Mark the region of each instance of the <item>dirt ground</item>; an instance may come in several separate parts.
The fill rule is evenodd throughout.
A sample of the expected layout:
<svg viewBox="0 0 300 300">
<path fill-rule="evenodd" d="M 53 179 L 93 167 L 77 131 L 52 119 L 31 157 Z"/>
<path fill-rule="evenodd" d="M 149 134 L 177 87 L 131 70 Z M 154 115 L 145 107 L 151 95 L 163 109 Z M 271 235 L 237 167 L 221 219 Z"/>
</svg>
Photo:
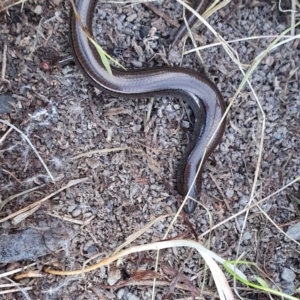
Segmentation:
<svg viewBox="0 0 300 300">
<path fill-rule="evenodd" d="M 88 83 L 74 63 L 58 66 L 47 72 L 40 70 L 39 47 L 51 47 L 63 56 L 71 54 L 69 35 L 69 2 L 61 0 L 45 1 L 27 1 L 22 9 L 20 4 L 0 13 L 0 62 L 2 70 L 0 85 L 0 119 L 12 124 L 25 134 L 40 154 L 55 180 L 53 184 L 43 165 L 24 138 L 1 121 L 0 131 L 0 223 L 0 253 L 7 256 L 15 254 L 19 261 L 1 260 L 0 268 L 0 291 L 14 289 L 16 281 L 24 291 L 0 295 L 1 299 L 151 299 L 156 254 L 152 251 L 131 255 L 122 261 L 79 276 L 63 277 L 45 274 L 43 268 L 48 267 L 66 270 L 80 269 L 87 260 L 100 254 L 93 262 L 111 255 L 130 236 L 158 217 L 163 216 L 129 246 L 142 245 L 162 239 L 178 208 L 176 200 L 170 189 L 175 186 L 177 164 L 189 140 L 193 121 L 190 109 L 179 99 L 125 99 L 113 97 L 96 89 Z M 196 232 L 200 241 L 224 259 L 231 260 L 241 259 L 255 263 L 258 268 L 241 266 L 241 270 L 253 280 L 254 275 L 262 277 L 269 286 L 300 298 L 300 259 L 299 182 L 294 183 L 275 193 L 300 176 L 300 92 L 299 83 L 300 51 L 299 36 L 269 52 L 249 78 L 253 90 L 246 84 L 229 110 L 225 133 L 220 144 L 206 163 L 202 186 L 201 203 L 188 218 Z M 212 45 L 199 51 L 202 60 L 193 52 L 182 57 L 183 52 L 193 48 L 189 38 L 184 49 L 182 44 L 168 49 L 177 29 L 143 4 L 112 4 L 99 2 L 95 14 L 94 34 L 98 42 L 128 68 L 138 68 L 181 64 L 182 66 L 204 72 L 215 82 L 228 106 L 244 77 L 239 67 L 228 55 L 212 33 L 202 26 L 198 32 L 197 45 Z M 233 1 L 207 19 L 210 25 L 227 41 L 238 40 L 230 43 L 245 72 L 254 61 L 291 23 L 291 1 L 281 1 L 281 9 L 277 1 Z M 161 251 L 154 299 L 193 299 L 202 286 L 201 299 L 213 299 L 217 294 L 209 273 L 198 253 L 187 248 L 174 248 Z M 174 21 L 182 21 L 182 6 L 173 0 L 153 4 Z M 168 238 L 194 239 L 189 228 L 180 217 L 171 229 Z M 272 299 L 269 295 L 239 284 L 237 290 L 243 299 Z M 13 248 L 17 241 L 4 250 L 10 241 L 3 238 L 19 234 L 27 237 L 28 254 Z M 56 193 L 21 220 L 14 219 L 12 214 L 51 194 Z M 32 272 L 41 276 L 14 281 L 14 275 L 6 273 L 29 265 Z M 268 197 L 258 205 L 251 208 L 246 216 L 244 208 Z M 73 157 L 96 150 L 104 152 L 76 158 Z M 171 281 L 177 276 L 174 289 L 170 290 Z M 10 2 L 1 0 L 1 8 Z M 228 276 L 230 286 L 234 285 L 232 278 Z M 241 40 L 248 37 L 257 37 L 249 40 Z M 71 181 L 74 185 L 64 188 Z M 34 248 L 35 254 L 29 253 Z"/>
</svg>

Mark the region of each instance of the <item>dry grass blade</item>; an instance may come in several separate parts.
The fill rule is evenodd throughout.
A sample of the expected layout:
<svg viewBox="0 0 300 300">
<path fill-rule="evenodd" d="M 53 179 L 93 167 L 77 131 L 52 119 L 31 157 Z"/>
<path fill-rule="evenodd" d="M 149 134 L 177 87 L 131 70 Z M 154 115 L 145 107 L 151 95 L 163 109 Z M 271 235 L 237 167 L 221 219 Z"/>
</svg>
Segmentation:
<svg viewBox="0 0 300 300">
<path fill-rule="evenodd" d="M 231 291 L 224 275 L 217 265 L 214 261 L 215 260 L 222 264 L 226 261 L 211 251 L 207 249 L 200 244 L 194 241 L 188 240 L 173 240 L 171 241 L 165 241 L 144 245 L 134 247 L 127 249 L 115 254 L 108 258 L 104 259 L 100 262 L 86 268 L 81 269 L 72 271 L 58 271 L 48 268 L 45 269 L 45 272 L 56 275 L 66 276 L 73 275 L 79 275 L 96 269 L 102 266 L 108 265 L 115 261 L 128 255 L 134 253 L 144 251 L 154 250 L 158 250 L 173 247 L 187 247 L 196 249 L 199 253 L 206 261 L 210 267 L 220 294 L 221 299 L 234 299 Z M 246 278 L 244 274 L 235 267 L 236 266 L 231 265 L 230 267 L 236 273 L 243 278 Z"/>
<path fill-rule="evenodd" d="M 113 285 L 113 286 L 102 284 L 97 284 L 99 287 L 107 289 L 119 289 L 125 286 L 151 286 L 153 283 L 153 281 L 149 280 L 143 280 L 139 281 L 131 280 L 129 279 L 128 281 Z M 182 290 L 191 291 L 191 289 L 189 285 L 183 283 L 178 283 L 176 287 Z M 156 281 L 156 286 L 160 286 L 169 287 L 170 283 L 170 281 L 165 281 L 160 280 Z M 212 296 L 212 293 L 210 292 L 204 292 L 201 294 L 205 295 Z M 195 291 L 198 292 L 199 292 L 199 290 Z"/>
<path fill-rule="evenodd" d="M 247 74 L 244 74 L 243 67 L 231 52 L 227 44 L 223 43 L 221 38 L 221 43 L 226 51 L 233 60 L 239 67 L 244 76 L 243 80 L 238 89 L 235 95 L 231 101 L 225 113 L 224 118 L 228 113 L 230 108 L 244 86 L 246 82 L 247 82 L 252 90 L 253 94 L 256 96 L 250 82 L 248 80 L 251 75 L 258 65 L 267 54 L 279 44 L 279 40 L 290 30 L 288 29 L 278 36 L 276 38 L 267 48 L 267 49 L 260 54 L 254 61 L 253 66 L 248 70 Z M 264 140 L 265 116 L 261 106 L 257 98 L 255 97 L 262 113 L 263 119 L 262 132 L 260 140 L 260 150 L 258 158 L 255 172 L 255 176 L 252 190 L 250 198 L 252 201 L 254 198 L 254 194 L 256 189 L 256 185 L 259 173 L 262 156 L 263 142 Z M 246 217 L 243 226 L 242 232 L 246 226 L 247 214 L 250 210 L 246 210 Z M 208 26 L 211 31 L 217 36 L 216 32 Z M 251 206 L 251 202 L 250 200 L 249 206 Z M 210 229 L 207 233 L 212 231 Z M 180 0 L 178 2 L 182 3 Z M 274 222 L 271 223 L 275 225 Z M 241 237 L 242 239 L 242 233 Z M 215 228 L 217 227 L 212 227 Z"/>
<path fill-rule="evenodd" d="M 26 0 L 21 0 L 19 1 L 18 1 L 9 5 L 6 6 L 2 8 L 0 8 L 0 12 L 4 11 L 10 8 L 11 7 L 18 5 L 22 3 L 22 9 L 24 4 L 24 3 L 28 1 Z"/>
<path fill-rule="evenodd" d="M 4 206 L 12 200 L 21 196 L 42 188 L 46 186 L 45 185 L 41 185 L 36 187 L 35 187 L 31 189 L 23 191 L 23 192 L 13 195 L 9 197 L 2 202 L 0 204 L 0 211 L 2 210 Z"/>
<path fill-rule="evenodd" d="M 124 146 L 125 147 L 110 148 L 93 150 L 85 153 L 79 154 L 69 159 L 71 160 L 75 160 L 84 157 L 88 157 L 92 155 L 101 155 L 106 154 L 111 152 L 122 151 L 127 151 L 125 150 L 131 151 L 137 154 L 139 154 L 146 158 L 150 163 L 150 167 L 152 168 L 155 173 L 159 173 L 158 170 L 160 166 L 160 164 L 149 156 L 149 155 L 142 150 L 141 149 Z"/>
<path fill-rule="evenodd" d="M 14 286 L 18 289 L 16 290 L 22 293 L 24 298 L 27 300 L 31 300 L 29 296 L 26 292 L 26 288 L 21 287 L 18 283 L 15 282 L 11 279 L 7 277 L 5 277 L 5 279 L 13 284 L 14 284 Z M 29 289 L 31 289 L 30 287 Z"/>
<path fill-rule="evenodd" d="M 288 184 L 286 185 L 280 189 L 257 202 L 247 207 L 235 214 L 226 219 L 219 223 L 215 225 L 210 229 L 201 234 L 200 237 L 201 238 L 208 234 L 212 233 L 210 232 L 212 231 L 231 220 L 236 218 L 238 216 L 245 213 L 258 205 L 262 204 L 264 202 L 274 196 L 283 191 L 289 187 L 293 185 L 297 182 L 300 182 L 300 176 L 299 176 Z M 291 239 L 288 235 L 287 237 L 300 246 L 300 243 L 293 239 Z"/>
<path fill-rule="evenodd" d="M 218 293 L 220 299 L 230 299 L 234 300 L 234 298 L 230 287 L 226 278 L 224 274 L 216 263 L 211 257 L 204 253 L 201 254 L 209 268 L 214 278 L 214 281 L 217 287 Z"/>
<path fill-rule="evenodd" d="M 64 221 L 80 225 L 81 226 L 85 226 L 89 224 L 96 216 L 94 215 L 89 218 L 86 220 L 79 220 L 71 218 L 65 216 L 61 216 L 54 214 L 50 213 L 46 213 L 49 215 Z"/>
<path fill-rule="evenodd" d="M 115 254 L 108 258 L 104 259 L 98 263 L 86 268 L 72 271 L 59 271 L 48 268 L 45 270 L 47 273 L 64 276 L 73 275 L 78 275 L 95 270 L 102 266 L 107 265 L 123 257 L 133 253 L 152 250 L 156 250 L 169 248 L 174 247 L 187 247 L 195 249 L 202 255 L 204 253 L 213 259 L 222 264 L 226 261 L 225 260 L 213 252 L 209 250 L 204 247 L 199 243 L 191 240 L 174 240 L 170 241 L 164 241 L 132 247 Z M 230 268 L 236 272 L 236 273 L 243 278 L 246 278 L 244 274 L 235 267 L 236 266 L 231 265 Z"/>
<path fill-rule="evenodd" d="M 2 168 L 1 171 L 7 174 L 15 180 L 18 184 L 22 184 L 20 180 L 11 172 L 7 170 Z"/>
<path fill-rule="evenodd" d="M 85 157 L 90 156 L 96 154 L 104 154 L 117 151 L 132 150 L 134 149 L 130 147 L 119 147 L 115 148 L 99 149 L 91 151 L 85 153 L 79 154 L 69 159 L 71 160 L 75 160 L 81 158 L 81 157 Z"/>
<path fill-rule="evenodd" d="M 182 264 L 180 269 L 174 277 L 170 283 L 170 284 L 169 288 L 167 292 L 164 296 L 163 300 L 169 299 L 174 292 L 177 285 L 182 277 L 184 269 L 184 267 L 187 261 L 190 260 L 191 256 L 192 256 L 193 250 L 191 250 L 189 254 L 185 260 Z M 200 294 L 201 296 L 201 292 L 197 290 L 193 295 L 192 288 L 191 290 L 192 296 L 196 297 L 197 296 Z M 154 278 L 155 280 L 157 279 L 155 278 Z M 156 281 L 155 282 L 156 284 Z"/>
<path fill-rule="evenodd" d="M 81 178 L 83 179 L 72 180 L 66 185 L 55 192 L 47 196 L 40 200 L 35 202 L 28 206 L 2 219 L 0 219 L 0 223 L 4 222 L 17 216 L 33 209 L 38 206 L 38 207 L 44 202 L 50 198 L 54 196 L 64 190 L 77 184 L 82 183 L 88 180 L 88 178 Z"/>
<path fill-rule="evenodd" d="M 0 291 L 0 295 L 11 294 L 16 292 L 20 292 L 20 290 L 18 289 L 10 289 L 8 290 L 2 290 Z M 24 291 L 29 291 L 34 289 L 31 287 L 25 287 L 21 289 Z"/>
<path fill-rule="evenodd" d="M 246 205 L 250 206 L 254 200 L 255 196 L 260 169 L 262 158 L 264 140 L 266 117 L 264 111 L 260 102 L 249 80 L 249 79 L 252 74 L 256 69 L 263 59 L 279 41 L 290 29 L 287 29 L 282 32 L 266 49 L 255 58 L 252 65 L 245 74 L 241 66 L 239 66 L 242 73 L 244 77 L 229 105 L 225 114 L 226 116 L 233 103 L 244 86 L 247 82 L 255 98 L 262 115 L 262 125 L 259 147 L 259 151 L 257 159 L 256 167 L 254 177 L 249 203 Z M 239 255 L 240 247 L 242 240 L 244 231 L 246 227 L 249 210 L 247 210 L 246 213 L 240 235 L 240 240 L 237 247 L 237 252 L 236 257 L 240 256 Z M 300 23 L 296 24 L 297 25 Z"/>
<path fill-rule="evenodd" d="M 14 279 L 14 280 L 18 280 L 17 281 L 22 279 L 29 278 L 36 278 L 45 276 L 38 272 L 40 271 L 32 270 L 30 270 L 26 272 L 15 276 Z"/>
<path fill-rule="evenodd" d="M 37 205 L 31 209 L 25 212 L 18 215 L 12 220 L 12 224 L 15 225 L 19 224 L 21 222 L 31 215 L 40 208 L 41 204 L 40 204 L 38 205 Z"/>
<path fill-rule="evenodd" d="M 17 269 L 10 271 L 0 274 L 0 278 L 1 278 L 5 277 L 10 276 L 19 272 L 21 272 L 38 264 L 36 263 L 32 263 L 32 264 L 25 266 L 21 268 L 17 268 Z"/>
<path fill-rule="evenodd" d="M 191 279 L 184 275 L 185 274 L 180 274 L 180 276 L 179 281 L 182 282 L 187 285 L 193 296 L 194 294 L 195 298 L 198 294 L 199 296 L 199 289 L 192 283 Z M 173 276 L 178 276 L 179 272 L 168 264 L 161 262 L 159 262 L 159 265 L 163 272 L 170 276 L 175 277 Z M 181 284 L 179 283 L 178 282 L 176 286 L 178 287 L 178 284 Z M 203 291 L 200 292 L 203 294 Z M 157 281 L 156 284 L 157 286 Z"/>
<path fill-rule="evenodd" d="M 32 149 L 38 158 L 48 174 L 51 179 L 54 184 L 55 182 L 55 181 L 51 173 L 43 160 L 36 149 L 35 148 L 29 139 L 23 132 L 13 125 L 5 120 L 0 119 L 0 122 L 12 128 L 16 131 L 25 139 Z"/>
<path fill-rule="evenodd" d="M 148 223 L 142 228 L 138 231 L 127 237 L 126 241 L 117 248 L 114 253 L 118 253 L 120 251 L 143 234 L 156 223 L 162 220 L 167 217 L 171 216 L 171 214 L 166 214 L 168 215 L 163 215 L 159 217 L 154 219 Z"/>
<path fill-rule="evenodd" d="M 277 35 L 267 35 L 263 36 L 254 36 L 237 39 L 231 40 L 226 41 L 227 44 L 236 43 L 244 41 L 248 41 L 260 39 L 265 39 L 276 38 L 279 36 Z M 210 44 L 209 45 L 205 45 L 188 50 L 183 53 L 183 55 L 186 55 L 194 52 L 198 50 L 202 50 L 211 48 L 213 47 L 222 46 L 222 43 L 220 42 L 216 43 Z M 285 38 L 287 43 L 289 40 L 293 40 L 300 37 L 300 35 L 296 35 L 295 37 L 287 36 L 287 35 L 282 38 Z M 272 48 L 272 50 L 284 43 L 285 42 L 280 42 L 282 43 L 279 43 Z M 247 67 L 243 64 L 242 65 L 243 67 Z"/>
<path fill-rule="evenodd" d="M 6 131 L 4 135 L 0 138 L 0 144 L 3 143 L 3 142 L 9 134 L 13 129 L 10 127 L 9 130 Z"/>
</svg>

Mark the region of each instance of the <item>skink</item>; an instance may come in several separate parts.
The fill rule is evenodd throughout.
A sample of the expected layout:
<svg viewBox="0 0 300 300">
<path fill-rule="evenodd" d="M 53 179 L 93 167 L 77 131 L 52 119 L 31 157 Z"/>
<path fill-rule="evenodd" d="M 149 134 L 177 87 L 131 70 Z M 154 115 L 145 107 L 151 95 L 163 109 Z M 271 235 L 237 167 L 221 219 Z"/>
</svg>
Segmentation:
<svg viewBox="0 0 300 300">
<path fill-rule="evenodd" d="M 88 40 L 85 33 L 79 25 L 73 12 L 71 12 L 70 21 L 70 25 L 71 45 L 75 60 L 84 75 L 91 84 L 97 88 L 110 94 L 122 97 L 138 98 L 167 96 L 171 97 L 180 98 L 186 101 L 191 108 L 195 118 L 195 124 L 190 144 L 186 148 L 185 152 L 179 166 L 177 178 L 177 190 L 182 196 L 186 195 L 191 187 L 189 196 L 195 199 L 199 198 L 201 190 L 201 183 L 203 164 L 196 180 L 196 183 L 192 186 L 193 181 L 196 175 L 199 164 L 203 157 L 203 163 L 219 143 L 224 131 L 225 121 L 219 127 L 225 108 L 223 98 L 217 87 L 204 75 L 189 69 L 177 67 L 167 67 L 138 70 L 122 71 L 112 67 L 113 76 L 109 75 L 103 65 L 96 49 Z M 77 0 L 76 5 L 77 11 L 81 18 L 82 23 L 85 25 L 90 33 L 92 32 L 92 21 L 96 0 Z M 184 208 L 187 213 L 192 213 L 195 209 L 195 202 L 189 198 Z M 207 151 L 204 157 L 204 150 L 207 146 Z M 216 134 L 212 137 L 216 130 Z"/>
</svg>

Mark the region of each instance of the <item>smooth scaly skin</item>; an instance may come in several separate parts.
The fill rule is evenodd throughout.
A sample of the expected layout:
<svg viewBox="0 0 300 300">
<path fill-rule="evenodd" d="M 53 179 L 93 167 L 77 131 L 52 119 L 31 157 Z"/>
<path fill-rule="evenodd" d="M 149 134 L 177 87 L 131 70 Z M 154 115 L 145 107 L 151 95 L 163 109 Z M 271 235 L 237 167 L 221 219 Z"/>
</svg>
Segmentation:
<svg viewBox="0 0 300 300">
<path fill-rule="evenodd" d="M 204 75 L 191 70 L 177 67 L 167 67 L 139 70 L 122 71 L 112 67 L 113 76 L 110 76 L 104 68 L 97 51 L 92 44 L 90 44 L 84 32 L 79 25 L 75 17 L 73 12 L 71 12 L 70 24 L 71 34 L 71 43 L 76 63 L 90 83 L 99 89 L 110 94 L 122 97 L 139 98 L 168 96 L 183 99 L 188 103 L 192 110 L 195 117 L 195 123 L 192 137 L 180 164 L 178 172 L 177 189 L 180 194 L 185 196 L 191 186 L 202 158 L 206 145 L 208 150 L 204 158 L 204 162 L 219 143 L 224 131 L 225 122 L 220 126 L 211 142 L 208 143 L 220 122 L 225 110 L 225 106 L 222 96 L 216 86 Z M 89 32 L 92 32 L 92 19 L 96 1 L 94 0 L 78 0 L 76 3 L 78 13 L 81 17 L 82 23 L 87 27 Z M 201 191 L 201 185 L 202 169 L 201 167 L 196 183 L 191 190 L 189 196 L 198 199 Z M 185 208 L 186 213 L 194 212 L 195 207 L 195 202 L 189 199 Z"/>
</svg>

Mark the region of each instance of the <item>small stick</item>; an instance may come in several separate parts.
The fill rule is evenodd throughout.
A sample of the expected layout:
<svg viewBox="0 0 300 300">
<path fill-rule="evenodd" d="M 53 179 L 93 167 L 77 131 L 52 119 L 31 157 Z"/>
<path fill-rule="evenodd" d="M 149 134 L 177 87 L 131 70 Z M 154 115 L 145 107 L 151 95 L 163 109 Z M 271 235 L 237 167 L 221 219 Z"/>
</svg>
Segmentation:
<svg viewBox="0 0 300 300">
<path fill-rule="evenodd" d="M 229 211 L 232 212 L 232 208 L 229 205 L 226 197 L 223 192 L 214 176 L 211 174 L 209 174 L 209 175 L 215 184 L 218 190 L 222 196 L 224 200 L 226 206 Z"/>
<path fill-rule="evenodd" d="M 177 28 L 181 27 L 180 26 L 180 24 L 176 21 L 172 20 L 169 16 L 160 10 L 154 5 L 150 2 L 144 2 L 144 5 L 151 10 L 156 14 L 166 21 L 168 23 Z"/>
<path fill-rule="evenodd" d="M 13 129 L 10 127 L 8 131 L 0 138 L 0 144 L 5 140 L 8 135 Z"/>
<path fill-rule="evenodd" d="M 7 51 L 7 46 L 4 42 L 3 53 L 2 65 L 1 80 L 6 82 L 10 84 L 10 81 L 6 79 L 5 78 L 6 69 L 7 55 L 6 57 Z"/>
<path fill-rule="evenodd" d="M 17 178 L 14 174 L 7 170 L 2 168 L 2 171 L 14 178 L 19 184 L 22 184 L 20 180 L 18 179 Z"/>
</svg>

